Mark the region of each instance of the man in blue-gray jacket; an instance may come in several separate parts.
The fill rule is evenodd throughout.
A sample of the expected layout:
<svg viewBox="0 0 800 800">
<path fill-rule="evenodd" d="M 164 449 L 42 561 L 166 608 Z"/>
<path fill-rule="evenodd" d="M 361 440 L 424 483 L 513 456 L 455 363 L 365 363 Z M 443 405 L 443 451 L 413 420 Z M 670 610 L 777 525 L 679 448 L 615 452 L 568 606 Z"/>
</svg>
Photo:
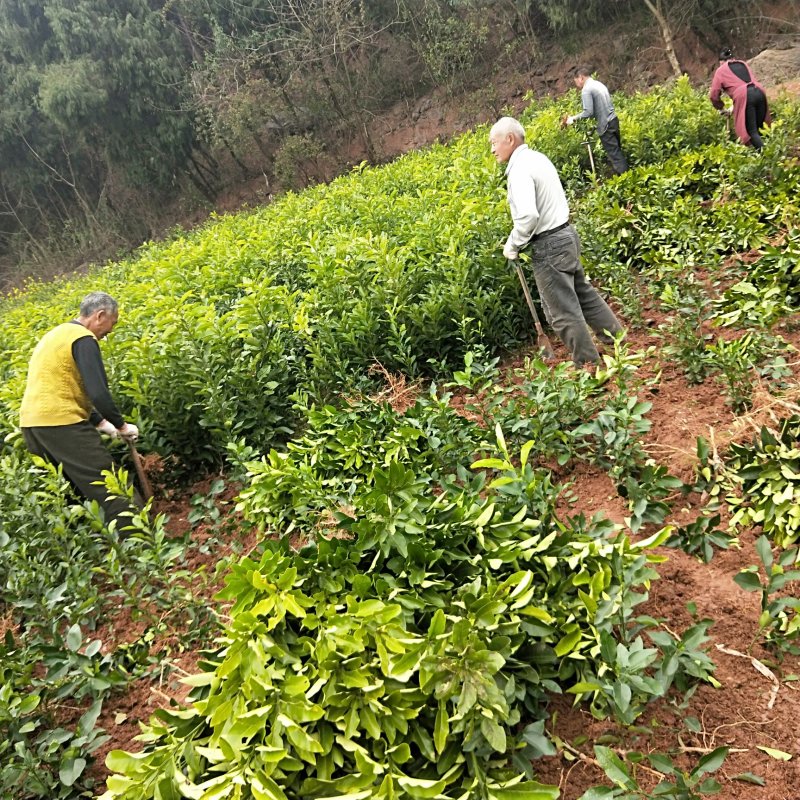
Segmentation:
<svg viewBox="0 0 800 800">
<path fill-rule="evenodd" d="M 583 109 L 581 113 L 564 118 L 565 125 L 570 125 L 580 119 L 595 118 L 597 122 L 597 131 L 603 147 L 616 174 L 623 174 L 629 167 L 621 148 L 620 127 L 609 91 L 605 85 L 591 76 L 592 70 L 585 66 L 580 66 L 574 72 L 573 79 L 576 87 L 580 89 Z"/>
</svg>

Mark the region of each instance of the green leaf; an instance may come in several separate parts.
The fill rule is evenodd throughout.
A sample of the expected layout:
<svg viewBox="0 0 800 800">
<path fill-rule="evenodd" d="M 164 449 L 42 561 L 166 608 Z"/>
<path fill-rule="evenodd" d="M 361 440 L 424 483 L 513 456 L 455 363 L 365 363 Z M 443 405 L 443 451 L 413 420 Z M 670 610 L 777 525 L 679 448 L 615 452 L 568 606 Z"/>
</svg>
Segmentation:
<svg viewBox="0 0 800 800">
<path fill-rule="evenodd" d="M 488 796 L 494 800 L 558 800 L 560 793 L 558 787 L 543 784 L 533 781 L 525 781 L 509 786 L 498 788 L 490 787 Z"/>
<path fill-rule="evenodd" d="M 411 797 L 423 800 L 436 797 L 442 792 L 446 785 L 445 780 L 435 780 L 415 778 L 400 774 L 397 778 L 397 782 Z"/>
<path fill-rule="evenodd" d="M 760 786 L 765 786 L 766 782 L 763 778 L 751 772 L 744 772 L 731 776 L 731 780 L 735 780 Z"/>
<path fill-rule="evenodd" d="M 605 746 L 595 744 L 594 748 L 596 759 L 610 780 L 617 785 L 626 790 L 635 790 L 636 784 L 632 779 L 627 767 L 613 750 Z"/>
<path fill-rule="evenodd" d="M 72 652 L 77 652 L 82 644 L 82 638 L 81 629 L 78 624 L 73 624 L 68 630 L 66 636 L 66 644 L 68 649 Z"/>
<path fill-rule="evenodd" d="M 449 733 L 449 721 L 445 701 L 440 700 L 434 726 L 434 743 L 437 751 L 440 755 L 444 750 L 446 746 Z"/>
<path fill-rule="evenodd" d="M 763 564 L 768 568 L 772 565 L 773 561 L 772 549 L 769 541 L 766 536 L 761 535 L 756 541 L 755 546 L 756 550 Z"/>
<path fill-rule="evenodd" d="M 153 794 L 154 800 L 182 800 L 181 793 L 176 785 L 176 780 L 170 776 L 166 776 L 159 779 Z M 217 782 L 226 784 L 218 791 L 210 790 L 206 790 L 203 795 L 208 800 L 221 800 L 229 795 L 230 788 L 228 776 L 222 776 Z M 192 800 L 196 800 L 201 795 L 195 794 Z"/>
<path fill-rule="evenodd" d="M 746 591 L 760 591 L 762 587 L 758 574 L 749 570 L 743 570 L 734 577 L 734 582 Z"/>
<path fill-rule="evenodd" d="M 675 772 L 675 767 L 670 757 L 661 753 L 649 753 L 647 759 L 654 768 L 664 775 L 673 775 Z"/>
<path fill-rule="evenodd" d="M 428 636 L 434 638 L 440 636 L 446 631 L 446 620 L 445 615 L 442 609 L 437 609 L 431 620 L 428 631 Z"/>
<path fill-rule="evenodd" d="M 238 716 L 230 729 L 230 734 L 236 737 L 240 737 L 244 739 L 249 739 L 264 728 L 266 719 L 271 716 L 273 712 L 273 708 L 269 706 L 253 709 Z"/>
<path fill-rule="evenodd" d="M 557 656 L 562 657 L 570 653 L 576 649 L 576 645 L 581 641 L 582 635 L 581 631 L 579 629 L 563 636 L 556 645 L 554 649 Z"/>
<path fill-rule="evenodd" d="M 484 717 L 481 721 L 480 729 L 482 734 L 490 745 L 496 752 L 503 753 L 506 751 L 506 733 L 502 726 L 494 720 Z"/>
<path fill-rule="evenodd" d="M 471 464 L 471 469 L 475 470 L 480 469 L 489 469 L 498 471 L 506 469 L 509 465 L 504 460 L 495 458 L 489 458 L 487 459 L 481 459 L 476 461 Z"/>
<path fill-rule="evenodd" d="M 595 683 L 582 681 L 577 683 L 568 689 L 567 688 L 567 693 L 576 694 L 581 694 L 600 690 L 602 686 Z"/>
<path fill-rule="evenodd" d="M 675 768 L 671 758 L 664 754 L 658 753 L 651 753 L 647 757 L 653 768 L 665 775 L 673 775 L 675 772 Z"/>
<path fill-rule="evenodd" d="M 33 712 L 40 704 L 42 700 L 42 695 L 38 693 L 31 693 L 22 699 L 18 707 L 18 713 L 20 717 L 25 716 Z"/>
<path fill-rule="evenodd" d="M 582 794 L 578 800 L 611 800 L 618 796 L 618 790 L 608 787 L 599 787 L 592 787 Z"/>
<path fill-rule="evenodd" d="M 69 758 L 61 763 L 59 771 L 59 778 L 62 784 L 66 786 L 71 787 L 84 771 L 87 763 L 85 759 L 79 757 L 77 758 Z"/>
<path fill-rule="evenodd" d="M 532 449 L 535 443 L 532 439 L 523 444 L 520 453 L 520 463 L 523 468 L 527 463 L 531 449 Z"/>
<path fill-rule="evenodd" d="M 285 793 L 275 780 L 262 772 L 260 772 L 253 776 L 250 785 L 254 800 L 287 800 Z M 350 800 L 356 800 L 351 797 Z"/>
<path fill-rule="evenodd" d="M 729 747 L 719 747 L 710 753 L 703 756 L 698 763 L 697 767 L 692 772 L 692 774 L 699 777 L 701 775 L 713 772 L 720 768 L 724 762 L 729 752 Z"/>
<path fill-rule="evenodd" d="M 672 534 L 674 530 L 674 526 L 666 526 L 650 536 L 630 544 L 632 550 L 637 551 L 657 547 L 665 543 Z"/>
<path fill-rule="evenodd" d="M 94 728 L 103 706 L 103 697 L 97 699 L 81 717 L 78 723 L 77 732 L 83 736 L 88 736 Z"/>
<path fill-rule="evenodd" d="M 507 447 L 500 423 L 498 422 L 495 427 L 495 433 L 499 448 L 505 453 L 507 453 Z"/>
<path fill-rule="evenodd" d="M 137 770 L 140 762 L 144 761 L 147 757 L 147 753 L 129 753 L 125 751 L 117 749 L 109 752 L 106 757 L 105 764 L 110 772 L 125 774 Z"/>
<path fill-rule="evenodd" d="M 491 521 L 495 508 L 495 503 L 488 503 L 474 524 L 476 528 L 483 528 Z"/>
</svg>

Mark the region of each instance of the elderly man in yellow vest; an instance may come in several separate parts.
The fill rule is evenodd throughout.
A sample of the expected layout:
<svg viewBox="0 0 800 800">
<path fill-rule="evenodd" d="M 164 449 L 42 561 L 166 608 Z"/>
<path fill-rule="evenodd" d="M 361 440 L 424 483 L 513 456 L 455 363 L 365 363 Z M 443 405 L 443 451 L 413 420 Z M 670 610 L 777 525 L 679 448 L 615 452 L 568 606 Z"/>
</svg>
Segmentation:
<svg viewBox="0 0 800 800">
<path fill-rule="evenodd" d="M 110 332 L 118 321 L 118 303 L 106 292 L 93 292 L 82 300 L 77 319 L 59 325 L 45 334 L 36 346 L 30 359 L 26 386 L 20 411 L 20 423 L 25 442 L 30 452 L 62 467 L 63 473 L 82 496 L 99 501 L 109 522 L 131 508 L 124 499 L 109 497 L 104 485 L 101 473 L 113 467 L 112 455 L 103 444 L 100 432 L 132 442 L 138 438 L 138 428 L 123 419 L 111 396 L 98 342 Z M 142 506 L 141 498 L 135 494 L 136 505 Z"/>
</svg>

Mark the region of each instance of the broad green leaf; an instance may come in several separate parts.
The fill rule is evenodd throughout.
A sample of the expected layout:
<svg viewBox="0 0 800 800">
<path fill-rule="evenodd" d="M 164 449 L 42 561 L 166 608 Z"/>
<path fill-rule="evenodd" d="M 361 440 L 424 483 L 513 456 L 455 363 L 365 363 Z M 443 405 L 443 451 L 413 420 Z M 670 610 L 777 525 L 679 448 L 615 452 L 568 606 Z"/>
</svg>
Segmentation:
<svg viewBox="0 0 800 800">
<path fill-rule="evenodd" d="M 734 582 L 746 591 L 760 591 L 762 587 L 758 574 L 748 570 L 743 570 L 734 577 Z"/>
<path fill-rule="evenodd" d="M 437 751 L 440 755 L 444 750 L 446 746 L 449 733 L 449 721 L 445 702 L 440 700 L 434 726 L 434 743 Z"/>
<path fill-rule="evenodd" d="M 490 787 L 489 792 L 489 796 L 495 800 L 558 800 L 560 793 L 558 787 L 539 783 L 535 781 L 525 781 L 513 785 L 500 788 Z"/>
<path fill-rule="evenodd" d="M 77 652 L 82 644 L 82 635 L 80 626 L 77 624 L 73 624 L 68 630 L 66 636 L 66 643 L 69 650 L 73 652 Z"/>
<path fill-rule="evenodd" d="M 274 709 L 269 706 L 254 709 L 238 716 L 230 728 L 230 734 L 236 737 L 240 737 L 247 740 L 265 728 L 265 722 L 273 713 Z"/>
<path fill-rule="evenodd" d="M 608 787 L 592 787 L 582 794 L 578 800 L 613 800 L 618 794 L 618 790 Z"/>
<path fill-rule="evenodd" d="M 103 699 L 99 697 L 81 717 L 78 723 L 77 732 L 83 736 L 88 736 L 94 728 L 103 706 Z"/>
<path fill-rule="evenodd" d="M 502 726 L 492 719 L 484 717 L 481 721 L 480 728 L 481 732 L 489 744 L 496 752 L 503 753 L 506 751 L 506 733 Z"/>
<path fill-rule="evenodd" d="M 576 649 L 576 645 L 582 640 L 582 634 L 580 630 L 576 630 L 563 636 L 556 645 L 554 649 L 557 656 L 562 657 L 570 653 Z"/>
<path fill-rule="evenodd" d="M 59 778 L 62 784 L 69 787 L 73 786 L 76 780 L 80 777 L 84 770 L 87 763 L 84 758 L 76 757 L 78 758 L 68 758 L 61 763 L 59 770 Z"/>
<path fill-rule="evenodd" d="M 598 684 L 590 682 L 579 682 L 567 689 L 567 693 L 576 694 L 580 694 L 598 691 L 603 687 Z"/>
<path fill-rule="evenodd" d="M 769 541 L 766 536 L 761 535 L 756 541 L 755 547 L 760 559 L 764 565 L 768 568 L 772 565 L 773 561 L 772 549 Z"/>
<path fill-rule="evenodd" d="M 674 530 L 674 526 L 668 526 L 658 531 L 650 536 L 636 542 L 631 543 L 631 549 L 636 551 L 654 548 L 663 544 L 670 538 Z"/>
<path fill-rule="evenodd" d="M 673 775 L 675 772 L 675 767 L 671 758 L 665 754 L 659 753 L 650 753 L 647 757 L 653 768 L 665 775 Z"/>
<path fill-rule="evenodd" d="M 527 464 L 530 452 L 533 447 L 535 443 L 532 439 L 523 444 L 520 453 L 520 462 L 523 467 Z"/>
<path fill-rule="evenodd" d="M 277 782 L 263 772 L 258 772 L 252 779 L 250 783 L 250 790 L 252 791 L 254 800 L 287 800 L 285 793 Z"/>
<path fill-rule="evenodd" d="M 489 458 L 487 459 L 479 459 L 471 464 L 471 470 L 483 469 L 502 470 L 508 466 L 506 462 L 500 459 L 494 458 Z"/>
<path fill-rule="evenodd" d="M 446 620 L 445 615 L 442 609 L 437 609 L 432 618 L 429 626 L 428 633 L 429 637 L 436 637 L 440 636 L 445 632 L 446 626 Z"/>
<path fill-rule="evenodd" d="M 109 771 L 123 774 L 138 769 L 138 764 L 148 758 L 147 754 L 142 752 L 132 753 L 117 749 L 109 752 L 106 757 L 105 764 Z"/>
<path fill-rule="evenodd" d="M 433 780 L 416 778 L 404 775 L 397 775 L 397 782 L 411 797 L 423 800 L 437 797 L 444 789 L 446 785 L 445 780 Z"/>
<path fill-rule="evenodd" d="M 492 518 L 495 508 L 495 503 L 488 503 L 480 515 L 474 523 L 476 528 L 482 528 L 486 526 Z"/>
<path fill-rule="evenodd" d="M 505 454 L 507 451 L 507 447 L 500 423 L 495 424 L 495 432 L 498 445 Z"/>
<path fill-rule="evenodd" d="M 31 714 L 40 704 L 42 700 L 42 695 L 37 693 L 31 693 L 22 699 L 18 707 L 18 713 L 20 717 Z M 0 693 L 0 700 L 3 700 L 2 693 Z M 11 685 L 9 684 L 6 686 L 11 690 Z"/>
<path fill-rule="evenodd" d="M 731 776 L 731 780 L 734 780 L 761 786 L 767 785 L 765 779 L 751 772 L 744 772 Z"/>
<path fill-rule="evenodd" d="M 729 747 L 720 747 L 709 753 L 703 756 L 698 763 L 697 767 L 693 771 L 693 775 L 698 776 L 715 771 L 721 767 L 725 760 L 729 751 Z"/>
<path fill-rule="evenodd" d="M 636 787 L 635 781 L 632 779 L 627 767 L 612 749 L 601 745 L 595 745 L 594 748 L 596 759 L 610 780 L 622 788 L 628 790 L 634 790 Z"/>
</svg>

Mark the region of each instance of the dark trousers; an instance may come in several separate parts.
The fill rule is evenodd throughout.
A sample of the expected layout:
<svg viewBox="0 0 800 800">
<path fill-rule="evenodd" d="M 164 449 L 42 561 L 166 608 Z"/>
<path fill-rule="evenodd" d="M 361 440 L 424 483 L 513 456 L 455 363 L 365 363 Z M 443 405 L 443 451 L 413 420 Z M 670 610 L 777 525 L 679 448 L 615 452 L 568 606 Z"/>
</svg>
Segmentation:
<svg viewBox="0 0 800 800">
<path fill-rule="evenodd" d="M 760 130 L 763 126 L 767 113 L 767 101 L 764 92 L 756 86 L 750 85 L 747 90 L 747 102 L 745 110 L 745 120 L 746 128 L 751 140 L 753 147 L 760 150 L 763 145 L 763 141 L 760 135 Z"/>
<path fill-rule="evenodd" d="M 606 343 L 613 341 L 611 337 L 623 328 L 614 314 L 596 290 L 587 280 L 580 259 L 580 238 L 572 225 L 552 234 L 543 236 L 532 243 L 533 275 L 546 317 L 551 326 L 570 351 L 572 359 L 576 364 L 599 361 L 599 354 L 590 334 L 587 325 Z"/>
<path fill-rule="evenodd" d="M 621 141 L 619 120 L 615 117 L 609 120 L 608 126 L 604 132 L 599 135 L 600 140 L 615 173 L 619 175 L 627 171 L 628 167 L 627 160 L 621 148 Z"/>
<path fill-rule="evenodd" d="M 28 450 L 55 465 L 61 465 L 63 473 L 78 493 L 91 500 L 97 500 L 104 510 L 107 523 L 118 518 L 121 513 L 134 511 L 124 498 L 109 497 L 101 473 L 105 470 L 111 470 L 115 465 L 110 453 L 103 443 L 99 433 L 90 422 L 86 421 L 70 425 L 22 428 L 22 433 Z M 141 496 L 134 489 L 134 502 L 140 510 L 144 505 Z M 118 526 L 124 526 L 125 518 L 118 520 Z M 99 480 L 101 485 L 94 485 Z"/>
</svg>

